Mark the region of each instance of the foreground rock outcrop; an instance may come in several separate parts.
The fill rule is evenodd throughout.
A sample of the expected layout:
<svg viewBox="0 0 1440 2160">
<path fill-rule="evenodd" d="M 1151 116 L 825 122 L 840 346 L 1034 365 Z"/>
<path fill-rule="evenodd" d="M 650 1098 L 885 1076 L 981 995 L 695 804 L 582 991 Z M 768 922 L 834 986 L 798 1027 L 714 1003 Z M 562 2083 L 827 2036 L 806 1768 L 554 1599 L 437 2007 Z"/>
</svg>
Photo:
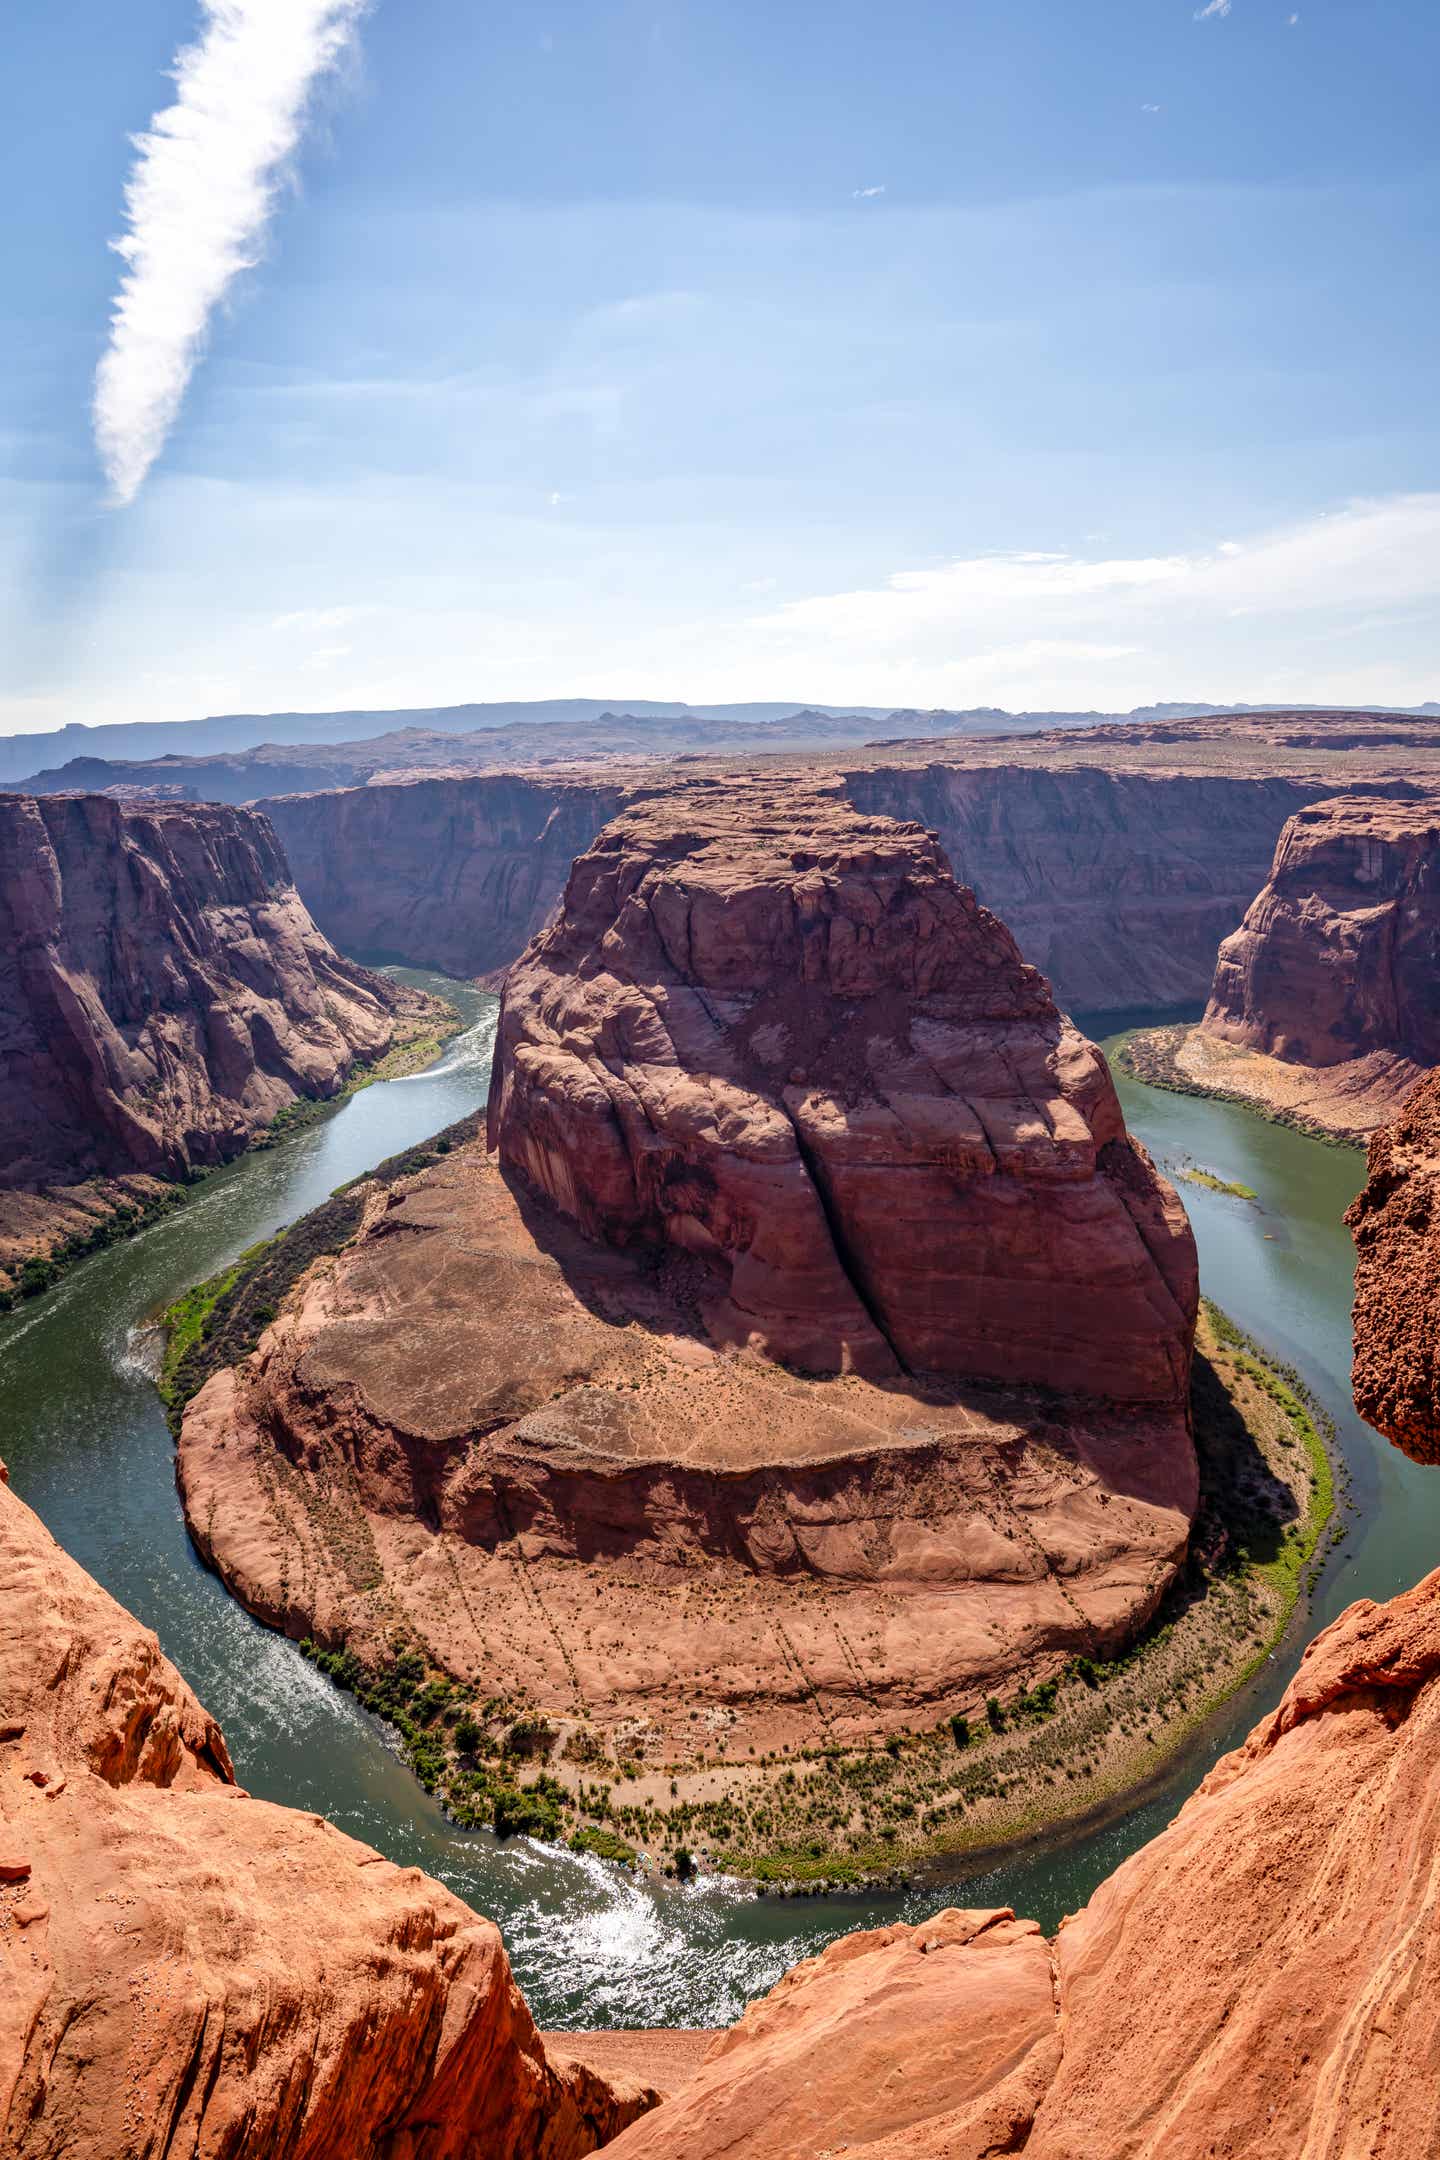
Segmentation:
<svg viewBox="0 0 1440 2160">
<path fill-rule="evenodd" d="M 16 2160 L 470 2160 L 563 2160 L 593 2151 L 657 2097 L 638 2079 L 613 2086 L 574 2060 L 550 2064 L 493 1927 L 416 1869 L 399 1869 L 317 1817 L 252 1799 L 236 1786 L 222 1735 L 149 1635 L 61 1551 L 0 1473 L 0 2152 Z"/>
<path fill-rule="evenodd" d="M 1002 926 L 956 884 L 931 836 L 820 797 L 728 788 L 635 804 L 576 862 L 560 917 L 511 972 L 498 1033 L 490 1114 L 494 1153 L 463 1137 L 424 1168 L 376 1183 L 357 1236 L 265 1301 L 249 1355 L 209 1376 L 184 1411 L 177 1466 L 192 1536 L 247 1606 L 275 1625 L 381 1670 L 398 1640 L 472 1696 L 545 1717 L 571 1766 L 610 1756 L 646 1765 L 656 1801 L 707 1808 L 740 1786 L 757 1811 L 786 1751 L 820 1741 L 851 1749 L 959 1714 L 1129 1640 L 1153 1613 L 1184 1560 L 1198 1493 L 1187 1383 L 1197 1293 L 1194 1247 L 1180 1202 L 1126 1133 L 1104 1059 L 1065 1020 Z M 830 1835 L 851 1850 L 879 1836 L 864 1783 L 835 1796 Z"/>
<path fill-rule="evenodd" d="M 104 1210 L 105 1195 L 77 1190 L 96 1178 L 171 1178 L 230 1157 L 295 1098 L 333 1096 L 356 1060 L 377 1057 L 391 1044 L 401 1015 L 425 1004 L 340 956 L 310 921 L 269 824 L 256 812 L 210 806 L 123 805 L 105 798 L 0 798 L 0 1151 L 0 1267 Z"/>
<path fill-rule="evenodd" d="M 1279 2155 L 1411 2160 L 1440 2144 L 1440 1903 L 1432 1855 L 1440 1825 L 1440 1573 L 1388 1604 L 1358 1603 L 1313 1641 L 1279 1708 L 1215 1768 L 1169 1828 L 1120 1867 L 1052 1943 L 1007 1911 L 938 1914 L 932 1922 L 847 1938 L 792 1972 L 716 2044 L 694 2082 L 615 2141 L 615 2160 L 814 2160 L 843 2151 L 876 2160 L 977 2160 L 1022 2149 L 1029 2160 L 1259 2160 Z"/>
<path fill-rule="evenodd" d="M 1357 1247 L 1352 1380 L 1356 1405 L 1363 1417 L 1417 1462 L 1440 1463 L 1440 1076 L 1431 1074 L 1411 1095 L 1397 1119 L 1377 1132 L 1370 1142 L 1367 1184 L 1346 1215 Z"/>
<path fill-rule="evenodd" d="M 1221 945 L 1201 1036 L 1179 1055 L 1183 1071 L 1345 1135 L 1366 1134 L 1396 1110 L 1422 1073 L 1440 1062 L 1440 801 L 1341 796 L 1303 809 L 1289 820 L 1280 838 L 1269 878 L 1238 930 Z"/>
</svg>

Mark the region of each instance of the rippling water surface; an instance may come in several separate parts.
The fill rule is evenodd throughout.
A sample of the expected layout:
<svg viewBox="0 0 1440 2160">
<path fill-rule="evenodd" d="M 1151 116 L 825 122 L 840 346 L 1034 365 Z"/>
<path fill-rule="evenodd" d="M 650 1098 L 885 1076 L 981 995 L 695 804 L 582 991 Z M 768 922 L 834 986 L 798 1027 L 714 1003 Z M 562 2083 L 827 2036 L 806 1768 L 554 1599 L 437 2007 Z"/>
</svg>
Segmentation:
<svg viewBox="0 0 1440 2160">
<path fill-rule="evenodd" d="M 429 1072 L 365 1089 L 325 1119 L 209 1179 L 185 1208 L 77 1268 L 58 1289 L 0 1322 L 0 1444 L 16 1487 L 68 1549 L 151 1627 L 225 1729 L 243 1783 L 258 1795 L 319 1811 L 400 1862 L 419 1864 L 500 1924 L 519 1977 L 542 2024 L 721 2024 L 792 1963 L 838 1933 L 954 1903 L 1008 1903 L 1051 1926 L 1127 1854 L 1164 1824 L 1204 1770 L 1281 1691 L 1306 1634 L 1358 1595 L 1388 1596 L 1436 1564 L 1440 1488 L 1359 1424 L 1348 1406 L 1350 1244 L 1339 1217 L 1364 1176 L 1359 1151 L 1327 1148 L 1233 1108 L 1121 1083 L 1130 1124 L 1165 1164 L 1195 1163 L 1258 1190 L 1258 1207 L 1185 1184 L 1207 1290 L 1303 1375 L 1335 1415 L 1363 1513 L 1321 1586 L 1312 1617 L 1160 1793 L 1100 1831 L 1018 1856 L 960 1886 L 928 1886 L 900 1897 L 762 1901 L 731 1885 L 647 1886 L 590 1858 L 453 1829 L 397 1760 L 380 1728 L 279 1638 L 254 1624 L 193 1557 L 175 1495 L 170 1437 L 150 1379 L 156 1346 L 146 1323 L 171 1298 L 380 1160 L 477 1107 L 485 1096 L 497 1001 L 467 985 L 404 969 L 400 979 L 438 990 L 461 1008 L 468 1025 Z"/>
</svg>

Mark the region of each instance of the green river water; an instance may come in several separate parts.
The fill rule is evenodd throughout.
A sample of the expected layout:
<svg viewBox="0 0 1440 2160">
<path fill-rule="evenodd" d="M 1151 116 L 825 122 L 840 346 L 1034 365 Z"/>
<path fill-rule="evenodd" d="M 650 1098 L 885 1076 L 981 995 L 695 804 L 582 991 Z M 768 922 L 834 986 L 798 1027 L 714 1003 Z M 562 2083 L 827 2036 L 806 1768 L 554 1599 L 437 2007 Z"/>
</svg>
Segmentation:
<svg viewBox="0 0 1440 2160">
<path fill-rule="evenodd" d="M 1184 1184 L 1208 1291 L 1278 1357 L 1294 1365 L 1335 1418 L 1360 1514 L 1284 1648 L 1206 1734 L 1162 1790 L 1101 1829 L 1022 1852 L 959 1886 L 793 1902 L 757 1898 L 734 1885 L 648 1886 L 585 1856 L 453 1829 L 397 1759 L 383 1730 L 279 1638 L 253 1623 L 192 1554 L 175 1494 L 170 1435 L 149 1375 L 155 1348 L 142 1323 L 177 1293 L 326 1197 L 335 1186 L 478 1106 L 485 1094 L 497 1001 L 467 985 L 403 969 L 401 978 L 439 991 L 460 1007 L 468 1025 L 428 1073 L 365 1088 L 330 1115 L 205 1181 L 185 1208 L 76 1268 L 55 1290 L 0 1321 L 0 1448 L 17 1489 L 70 1552 L 150 1627 L 225 1729 L 241 1781 L 255 1794 L 320 1812 L 399 1862 L 419 1865 L 497 1921 L 539 2022 L 552 2025 L 711 2025 L 733 2020 L 746 2000 L 837 1933 L 953 1903 L 1006 1903 L 1051 1927 L 1130 1852 L 1164 1825 L 1210 1763 L 1279 1696 L 1307 1636 L 1357 1595 L 1388 1596 L 1419 1579 L 1440 1552 L 1440 1479 L 1409 1464 L 1358 1421 L 1348 1405 L 1350 1242 L 1339 1218 L 1364 1176 L 1360 1152 L 1327 1147 L 1227 1105 L 1168 1094 L 1121 1079 L 1127 1117 L 1164 1166 L 1189 1160 L 1258 1192 L 1258 1205 Z M 1123 1015 L 1104 1019 L 1111 1041 Z"/>
</svg>

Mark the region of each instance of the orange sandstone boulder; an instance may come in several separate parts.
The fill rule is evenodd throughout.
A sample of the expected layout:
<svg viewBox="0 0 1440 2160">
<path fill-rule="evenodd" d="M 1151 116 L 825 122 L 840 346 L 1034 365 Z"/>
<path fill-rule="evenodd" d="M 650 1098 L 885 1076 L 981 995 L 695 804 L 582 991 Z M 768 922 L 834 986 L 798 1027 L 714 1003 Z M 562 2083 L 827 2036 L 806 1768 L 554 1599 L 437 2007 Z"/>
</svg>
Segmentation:
<svg viewBox="0 0 1440 2160">
<path fill-rule="evenodd" d="M 58 1548 L 29 1509 L 0 1481 L 0 2153 L 12 2160 L 470 2160 L 562 2160 L 592 2151 L 656 2097 L 632 2082 L 624 2098 L 581 2064 L 550 2065 L 493 1926 L 415 1869 L 399 1869 L 317 1817 L 251 1799 L 236 1787 L 221 1733 L 149 1635 Z"/>
<path fill-rule="evenodd" d="M 734 2153 L 748 2160 L 791 2160 L 842 2153 L 888 2156 L 934 2154 L 966 2160 L 1016 2149 L 1057 2066 L 1059 2042 L 1049 1946 L 1038 1927 L 1009 1912 L 945 1910 L 916 1928 L 903 1923 L 839 1939 L 821 1955 L 797 1965 L 728 2032 L 718 2035 L 694 2081 L 616 2143 L 617 2160 L 705 2160 Z"/>
</svg>

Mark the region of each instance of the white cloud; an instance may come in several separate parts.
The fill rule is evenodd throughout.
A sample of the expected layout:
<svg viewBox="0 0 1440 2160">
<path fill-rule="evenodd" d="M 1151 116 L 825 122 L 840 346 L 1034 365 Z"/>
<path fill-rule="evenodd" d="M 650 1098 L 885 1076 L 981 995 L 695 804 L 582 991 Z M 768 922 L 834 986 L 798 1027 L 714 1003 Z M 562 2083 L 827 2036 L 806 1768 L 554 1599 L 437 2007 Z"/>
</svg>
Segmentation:
<svg viewBox="0 0 1440 2160">
<path fill-rule="evenodd" d="M 1298 26 L 1301 19 L 1299 12 L 1292 12 L 1287 18 L 1287 26 L 1294 27 Z"/>
<path fill-rule="evenodd" d="M 1177 654 L 1214 652 L 1241 637 L 1258 658 L 1288 651 L 1300 661 L 1320 619 L 1332 621 L 1360 610 L 1440 602 L 1440 493 L 1359 502 L 1301 523 L 1187 552 L 1129 556 L 1082 555 L 1036 550 L 970 557 L 927 568 L 896 572 L 876 586 L 803 598 L 751 619 L 748 627 L 768 647 L 771 667 L 839 666 L 871 682 L 894 670 L 959 670 L 978 686 L 1053 660 L 1058 679 L 1083 666 L 1150 653 L 1159 680 L 1178 678 Z"/>
<path fill-rule="evenodd" d="M 1146 114 L 1155 115 L 1160 113 L 1162 109 L 1161 105 L 1157 103 L 1144 103 L 1141 108 L 1142 112 Z"/>
<path fill-rule="evenodd" d="M 1203 21 L 1207 19 L 1228 17 L 1231 12 L 1232 0 L 1207 0 L 1207 4 L 1197 9 L 1194 16 L 1195 21 Z"/>
<path fill-rule="evenodd" d="M 311 632 L 344 628 L 364 611 L 343 605 L 322 609 L 316 608 L 304 609 L 281 615 L 273 620 L 270 626 L 275 631 L 301 630 Z"/>
<path fill-rule="evenodd" d="M 882 196 L 886 193 L 885 183 L 858 188 L 852 190 L 852 199 L 861 200 L 870 200 Z"/>
<path fill-rule="evenodd" d="M 93 409 L 96 444 L 116 501 L 133 501 L 176 419 L 214 309 L 238 275 L 258 260 L 267 224 L 301 135 L 314 85 L 347 49 L 368 0 L 202 0 L 203 35 L 177 55 L 173 73 L 178 95 L 135 140 L 136 158 L 125 188 L 126 233 L 112 244 L 126 265 L 113 312 L 110 341 L 97 371 Z"/>
</svg>

